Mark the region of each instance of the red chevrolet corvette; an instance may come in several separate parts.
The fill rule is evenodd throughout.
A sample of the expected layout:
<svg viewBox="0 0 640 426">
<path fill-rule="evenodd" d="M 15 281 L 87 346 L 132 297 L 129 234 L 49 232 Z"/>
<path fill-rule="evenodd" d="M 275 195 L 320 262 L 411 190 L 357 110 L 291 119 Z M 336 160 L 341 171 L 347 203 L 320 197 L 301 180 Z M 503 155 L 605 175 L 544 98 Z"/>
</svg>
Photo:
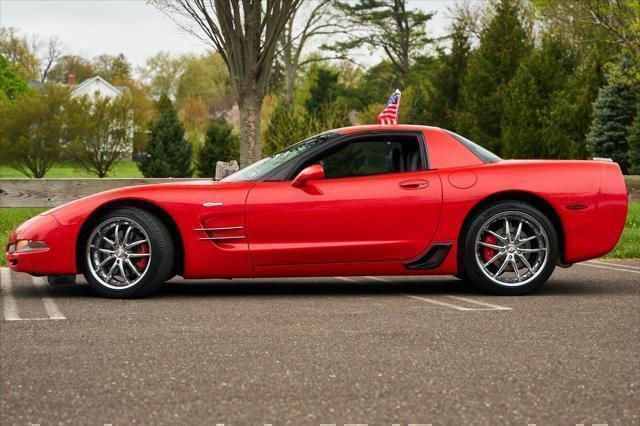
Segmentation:
<svg viewBox="0 0 640 426">
<path fill-rule="evenodd" d="M 418 125 L 348 127 L 326 132 L 293 145 L 220 181 L 207 180 L 123 188 L 96 194 L 53 209 L 26 222 L 11 234 L 7 250 L 8 265 L 16 271 L 49 276 L 83 274 L 96 292 L 109 297 L 133 297 L 151 294 L 173 275 L 197 278 L 452 274 L 469 280 L 487 291 L 502 294 L 522 294 L 536 289 L 550 277 L 556 265 L 566 266 L 606 254 L 616 245 L 624 226 L 628 201 L 623 177 L 616 163 L 592 161 L 505 161 L 463 137 L 442 129 Z"/>
</svg>

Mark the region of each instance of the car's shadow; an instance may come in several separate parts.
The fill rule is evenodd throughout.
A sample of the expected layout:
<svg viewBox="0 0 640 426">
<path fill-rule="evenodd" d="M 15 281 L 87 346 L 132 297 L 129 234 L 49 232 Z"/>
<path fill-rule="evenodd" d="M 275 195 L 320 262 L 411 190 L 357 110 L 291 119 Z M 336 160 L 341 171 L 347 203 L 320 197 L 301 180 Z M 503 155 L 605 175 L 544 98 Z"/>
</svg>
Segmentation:
<svg viewBox="0 0 640 426">
<path fill-rule="evenodd" d="M 402 293 L 425 296 L 450 295 L 470 295 L 483 296 L 488 295 L 468 282 L 450 277 L 431 277 L 423 279 L 395 277 L 386 282 L 355 278 L 356 281 L 339 281 L 330 278 L 300 279 L 210 280 L 185 281 L 180 279 L 168 282 L 151 298 L 232 297 L 244 296 L 257 297 L 288 297 L 292 296 L 309 297 L 342 297 L 365 296 L 370 297 L 396 295 Z M 564 279 L 553 279 L 532 294 L 536 296 L 591 295 L 636 295 L 637 291 L 634 286 L 628 285 L 595 284 L 583 279 Z M 99 297 L 85 282 L 74 285 L 50 286 L 47 290 L 48 296 L 55 298 L 84 298 Z M 13 288 L 14 296 L 22 298 L 42 298 L 42 293 L 33 285 L 20 285 Z"/>
</svg>

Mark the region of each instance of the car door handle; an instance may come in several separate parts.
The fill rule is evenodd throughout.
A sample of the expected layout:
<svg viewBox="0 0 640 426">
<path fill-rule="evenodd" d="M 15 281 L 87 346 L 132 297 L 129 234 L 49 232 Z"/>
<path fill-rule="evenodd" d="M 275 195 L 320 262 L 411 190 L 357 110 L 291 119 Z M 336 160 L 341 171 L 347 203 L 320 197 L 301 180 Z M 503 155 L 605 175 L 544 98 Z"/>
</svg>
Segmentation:
<svg viewBox="0 0 640 426">
<path fill-rule="evenodd" d="M 411 179 L 413 180 L 406 180 L 399 183 L 399 187 L 402 189 L 409 190 L 414 190 L 423 189 L 428 187 L 429 183 L 427 180 L 415 179 Z"/>
</svg>

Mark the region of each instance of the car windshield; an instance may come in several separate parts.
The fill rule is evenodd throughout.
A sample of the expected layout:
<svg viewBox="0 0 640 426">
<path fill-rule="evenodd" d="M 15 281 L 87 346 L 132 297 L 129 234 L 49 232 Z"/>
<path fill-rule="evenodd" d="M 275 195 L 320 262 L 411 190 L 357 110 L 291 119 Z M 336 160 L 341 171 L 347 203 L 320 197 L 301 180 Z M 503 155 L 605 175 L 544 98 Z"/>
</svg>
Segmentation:
<svg viewBox="0 0 640 426">
<path fill-rule="evenodd" d="M 276 168 L 288 161 L 300 155 L 302 155 L 312 150 L 320 144 L 327 140 L 338 136 L 337 134 L 331 133 L 323 133 L 309 138 L 290 146 L 285 149 L 259 161 L 223 179 L 223 181 L 257 181 L 273 172 Z"/>
</svg>

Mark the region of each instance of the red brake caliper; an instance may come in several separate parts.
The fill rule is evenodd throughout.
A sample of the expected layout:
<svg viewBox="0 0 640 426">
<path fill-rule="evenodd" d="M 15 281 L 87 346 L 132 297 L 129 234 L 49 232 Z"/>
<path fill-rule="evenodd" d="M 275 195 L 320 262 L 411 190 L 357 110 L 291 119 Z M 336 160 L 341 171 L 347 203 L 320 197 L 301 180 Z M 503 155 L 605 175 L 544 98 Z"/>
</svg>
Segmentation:
<svg viewBox="0 0 640 426">
<path fill-rule="evenodd" d="M 142 257 L 136 262 L 136 266 L 141 269 L 143 269 L 147 266 L 149 259 L 149 257 Z M 149 249 L 147 245 L 148 244 L 142 244 L 138 246 L 140 250 L 136 252 L 138 253 L 149 253 Z"/>
<path fill-rule="evenodd" d="M 493 258 L 497 253 L 495 249 L 487 247 L 483 247 L 483 252 L 482 252 L 485 262 L 486 262 Z M 488 244 L 496 244 L 497 240 L 495 236 L 491 235 L 487 235 L 483 238 L 483 242 L 487 243 Z"/>
</svg>

